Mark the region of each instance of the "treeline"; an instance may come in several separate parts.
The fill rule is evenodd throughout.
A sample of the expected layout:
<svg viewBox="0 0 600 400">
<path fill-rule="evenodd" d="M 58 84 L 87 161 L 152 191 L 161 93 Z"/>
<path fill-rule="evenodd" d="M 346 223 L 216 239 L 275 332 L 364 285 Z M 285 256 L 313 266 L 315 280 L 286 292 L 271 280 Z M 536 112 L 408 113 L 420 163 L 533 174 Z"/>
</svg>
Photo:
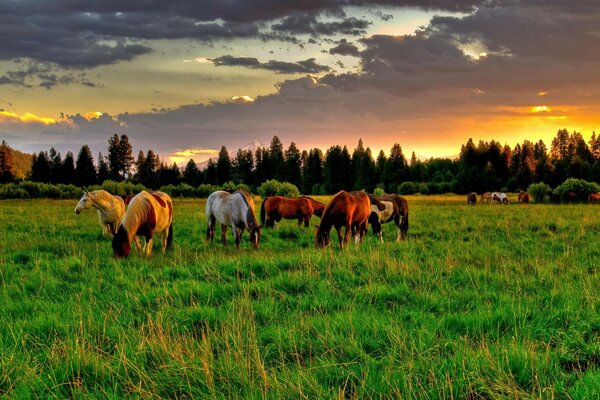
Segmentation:
<svg viewBox="0 0 600 400">
<path fill-rule="evenodd" d="M 175 163 L 170 165 L 160 160 L 153 150 L 140 151 L 135 159 L 128 137 L 115 135 L 109 138 L 106 156 L 99 154 L 95 163 L 89 147 L 84 145 L 76 157 L 69 151 L 64 158 L 53 148 L 34 155 L 28 179 L 35 182 L 89 186 L 109 180 L 116 182 L 128 181 L 152 189 L 183 184 L 195 187 L 202 185 L 221 186 L 227 184 L 243 184 L 253 190 L 270 179 L 290 183 L 306 194 L 330 194 L 342 190 L 366 190 L 370 192 L 377 188 L 402 194 L 422 193 L 429 194 L 452 192 L 461 193 L 499 190 L 512 192 L 527 188 L 533 183 L 544 182 L 554 188 L 571 177 L 600 183 L 600 138 L 594 133 L 587 143 L 579 132 L 569 133 L 566 129 L 558 131 L 549 148 L 541 140 L 535 143 L 526 140 L 512 148 L 496 141 L 475 143 L 471 138 L 462 147 L 456 160 L 437 158 L 419 161 L 413 151 L 410 160 L 406 158 L 399 144 L 393 144 L 388 156 L 381 150 L 375 158 L 370 149 L 360 140 L 352 152 L 345 146 L 332 146 L 324 152 L 318 148 L 302 151 L 292 142 L 286 149 L 278 137 L 274 136 L 269 146 L 252 151 L 241 149 L 232 157 L 224 145 L 215 160 L 209 160 L 207 167 L 201 171 L 192 159 L 181 171 Z M 12 174 L 9 147 L 4 141 L 0 147 L 0 178 L 4 183 L 16 180 Z"/>
</svg>

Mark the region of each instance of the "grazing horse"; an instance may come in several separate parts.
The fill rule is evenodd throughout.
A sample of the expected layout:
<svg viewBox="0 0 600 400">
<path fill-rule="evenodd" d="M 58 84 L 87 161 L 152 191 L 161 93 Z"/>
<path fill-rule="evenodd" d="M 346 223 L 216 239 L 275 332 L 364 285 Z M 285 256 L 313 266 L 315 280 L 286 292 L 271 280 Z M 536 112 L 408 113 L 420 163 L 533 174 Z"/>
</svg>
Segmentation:
<svg viewBox="0 0 600 400">
<path fill-rule="evenodd" d="M 481 197 L 480 202 L 483 204 L 490 204 L 492 200 L 492 193 L 490 192 L 486 192 L 481 195 Z"/>
<path fill-rule="evenodd" d="M 129 256 L 131 249 L 131 242 L 135 236 L 144 236 L 146 240 L 143 250 L 146 256 L 150 256 L 152 249 L 152 239 L 154 234 L 158 233 L 162 233 L 162 253 L 171 248 L 173 236 L 172 219 L 173 221 L 173 206 L 171 198 L 166 193 L 158 191 L 150 193 L 142 191 L 131 199 L 124 217 L 115 236 L 113 238 L 112 245 L 115 258 L 123 258 Z M 139 241 L 136 240 L 136 246 L 139 246 Z"/>
<path fill-rule="evenodd" d="M 226 235 L 228 226 L 232 227 L 233 232 L 237 249 L 239 249 L 240 241 L 243 233 L 246 228 L 250 231 L 250 240 L 254 249 L 258 249 L 262 225 L 259 225 L 254 214 L 254 201 L 250 195 L 240 190 L 238 190 L 231 194 L 225 191 L 218 191 L 211 193 L 207 200 L 205 209 L 207 221 L 207 228 L 206 241 L 213 241 L 215 234 L 215 226 L 217 221 L 222 225 L 221 236 L 223 245 L 227 246 Z"/>
<path fill-rule="evenodd" d="M 373 195 L 369 195 L 369 199 L 371 203 L 371 213 L 368 220 L 372 227 L 373 234 L 377 235 L 383 244 L 382 224 L 387 222 L 391 220 L 394 214 L 394 204 L 390 201 L 384 201 Z"/>
<path fill-rule="evenodd" d="M 600 202 L 600 192 L 596 193 L 593 193 L 588 196 L 588 203 L 591 204 L 595 204 L 599 202 Z"/>
<path fill-rule="evenodd" d="M 471 192 L 467 195 L 467 199 L 468 205 L 475 205 L 477 201 L 477 195 L 475 192 Z"/>
<path fill-rule="evenodd" d="M 370 201 L 368 195 L 362 192 L 350 192 L 340 191 L 335 195 L 327 206 L 322 215 L 321 220 L 316 233 L 316 248 L 322 248 L 330 245 L 330 231 L 333 226 L 337 230 L 340 249 L 349 242 L 350 234 L 352 232 L 356 242 L 361 242 L 367 231 L 370 212 Z M 342 238 L 342 228 L 345 228 L 345 234 Z"/>
<path fill-rule="evenodd" d="M 268 227 L 272 227 L 283 219 L 297 219 L 299 227 L 304 223 L 304 227 L 308 227 L 310 219 L 314 211 L 310 201 L 306 198 L 288 198 L 279 196 L 266 197 L 262 204 L 260 212 L 261 225 Z"/>
<path fill-rule="evenodd" d="M 578 197 L 577 193 L 573 192 L 567 192 L 566 195 L 566 200 L 571 203 L 577 202 L 578 201 Z"/>
<path fill-rule="evenodd" d="M 521 190 L 518 195 L 518 201 L 519 203 L 528 204 L 530 200 L 530 197 L 528 193 L 524 191 Z"/>
<path fill-rule="evenodd" d="M 327 205 L 316 200 L 308 196 L 300 196 L 300 198 L 306 199 L 310 202 L 313 209 L 313 214 L 320 218 L 321 218 L 322 215 Z"/>
<path fill-rule="evenodd" d="M 509 200 L 507 195 L 506 194 L 506 193 L 497 192 L 493 192 L 491 198 L 491 199 L 493 203 L 504 204 L 509 204 Z"/>
<path fill-rule="evenodd" d="M 74 213 L 79 214 L 84 210 L 94 206 L 97 210 L 99 221 L 103 234 L 107 234 L 114 235 L 117 231 L 118 227 L 125 212 L 125 205 L 122 199 L 118 196 L 112 195 L 108 192 L 103 190 L 98 190 L 90 192 L 84 191 L 84 193 L 77 205 Z"/>
<path fill-rule="evenodd" d="M 395 194 L 387 194 L 382 197 L 382 200 L 392 202 L 394 206 L 394 212 L 392 217 L 385 222 L 394 221 L 397 228 L 397 232 L 396 241 L 404 240 L 407 234 L 409 226 L 409 210 L 408 201 L 403 197 L 399 195 Z"/>
</svg>

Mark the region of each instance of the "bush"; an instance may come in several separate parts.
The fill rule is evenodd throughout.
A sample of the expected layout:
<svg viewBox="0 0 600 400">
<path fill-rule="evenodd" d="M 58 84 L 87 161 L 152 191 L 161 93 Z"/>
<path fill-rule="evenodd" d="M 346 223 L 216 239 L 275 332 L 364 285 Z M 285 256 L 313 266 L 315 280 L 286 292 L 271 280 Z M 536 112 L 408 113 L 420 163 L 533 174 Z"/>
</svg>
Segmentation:
<svg viewBox="0 0 600 400">
<path fill-rule="evenodd" d="M 237 190 L 242 190 L 247 192 L 248 193 L 252 192 L 251 191 L 249 186 L 245 184 L 241 183 L 237 183 L 237 184 L 232 181 L 230 181 L 225 183 L 221 186 L 220 190 L 231 192 L 233 192 Z"/>
<path fill-rule="evenodd" d="M 265 198 L 264 197 L 277 195 L 289 197 L 297 197 L 301 194 L 296 186 L 288 182 L 280 182 L 276 180 L 268 180 L 259 186 L 258 191 L 261 197 Z"/>
<path fill-rule="evenodd" d="M 131 182 L 117 182 L 110 180 L 106 180 L 100 185 L 96 185 L 88 188 L 89 191 L 96 190 L 105 190 L 114 195 L 121 196 L 133 194 L 136 194 L 142 191 L 147 190 L 142 184 L 135 184 Z"/>
<path fill-rule="evenodd" d="M 587 200 L 588 196 L 593 193 L 596 193 L 600 191 L 600 187 L 597 183 L 593 182 L 589 182 L 581 179 L 569 178 L 560 185 L 555 189 L 555 194 L 559 195 L 562 201 L 571 201 L 575 200 L 582 201 Z M 566 195 L 569 193 L 575 193 L 577 199 L 571 199 Z"/>
<path fill-rule="evenodd" d="M 428 184 L 425 182 L 420 182 L 422 183 L 418 183 L 418 193 L 425 195 L 427 195 L 430 193 Z"/>
<path fill-rule="evenodd" d="M 417 185 L 413 182 L 409 181 L 406 181 L 401 183 L 398 187 L 398 193 L 402 195 L 406 195 L 415 194 L 418 190 L 418 189 Z"/>
<path fill-rule="evenodd" d="M 195 193 L 197 197 L 203 198 L 207 198 L 211 193 L 215 191 L 220 190 L 218 186 L 207 184 L 203 184 L 199 186 L 195 189 Z"/>
<path fill-rule="evenodd" d="M 385 194 L 384 188 L 378 187 L 374 189 L 374 195 L 380 197 L 384 196 Z"/>
<path fill-rule="evenodd" d="M 547 201 L 550 195 L 552 190 L 549 185 L 542 182 L 538 183 L 530 184 L 527 189 L 528 193 L 532 196 L 535 202 L 541 203 Z"/>
<path fill-rule="evenodd" d="M 25 190 L 21 188 L 14 184 L 5 184 L 0 189 L 0 199 L 26 199 L 30 198 L 29 193 Z"/>
</svg>

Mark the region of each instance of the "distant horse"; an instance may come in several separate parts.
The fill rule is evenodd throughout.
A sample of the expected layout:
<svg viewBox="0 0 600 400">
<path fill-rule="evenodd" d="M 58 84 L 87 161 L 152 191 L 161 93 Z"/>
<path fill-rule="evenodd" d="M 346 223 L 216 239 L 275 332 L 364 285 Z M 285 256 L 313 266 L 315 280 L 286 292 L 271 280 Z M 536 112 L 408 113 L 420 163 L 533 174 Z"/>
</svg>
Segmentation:
<svg viewBox="0 0 600 400">
<path fill-rule="evenodd" d="M 77 205 L 74 212 L 79 215 L 83 210 L 93 207 L 97 209 L 99 221 L 103 234 L 107 234 L 114 235 L 117 231 L 118 227 L 125 212 L 125 205 L 122 199 L 118 196 L 111 195 L 109 192 L 102 190 L 98 190 L 90 192 L 84 191 L 84 193 Z"/>
<path fill-rule="evenodd" d="M 519 203 L 528 204 L 530 200 L 530 197 L 528 193 L 524 191 L 520 191 L 518 195 L 518 201 Z"/>
<path fill-rule="evenodd" d="M 481 197 L 480 201 L 483 205 L 485 203 L 490 204 L 492 200 L 492 193 L 490 192 L 486 192 L 481 195 Z"/>
<path fill-rule="evenodd" d="M 403 197 L 399 195 L 395 194 L 387 194 L 382 197 L 382 201 L 389 201 L 393 203 L 394 207 L 394 211 L 392 217 L 385 222 L 394 221 L 397 228 L 397 232 L 396 241 L 404 240 L 407 234 L 409 226 L 409 210 L 408 201 Z"/>
<path fill-rule="evenodd" d="M 573 192 L 567 192 L 566 195 L 566 200 L 571 203 L 577 202 L 578 201 L 578 197 L 577 193 Z"/>
<path fill-rule="evenodd" d="M 497 192 L 493 192 L 492 195 L 491 199 L 493 203 L 504 204 L 509 204 L 509 200 L 507 195 L 506 194 L 506 193 Z"/>
<path fill-rule="evenodd" d="M 171 198 L 166 193 L 158 191 L 150 193 L 142 191 L 131 199 L 124 217 L 115 236 L 113 238 L 112 245 L 115 258 L 123 258 L 129 256 L 131 249 L 131 242 L 135 236 L 144 236 L 146 240 L 143 250 L 146 256 L 150 256 L 152 249 L 152 239 L 154 234 L 162 233 L 162 253 L 171 248 L 173 236 L 172 219 L 173 221 L 173 206 Z M 139 241 L 136 241 L 136 246 L 139 246 Z"/>
<path fill-rule="evenodd" d="M 588 203 L 592 204 L 596 204 L 596 203 L 600 202 L 600 192 L 596 193 L 594 193 L 589 195 L 588 198 Z"/>
<path fill-rule="evenodd" d="M 471 192 L 467 195 L 467 199 L 468 205 L 475 205 L 477 201 L 477 195 L 475 192 Z"/>
<path fill-rule="evenodd" d="M 308 228 L 310 219 L 314 211 L 310 201 L 306 198 L 288 198 L 281 196 L 271 196 L 266 198 L 262 203 L 260 212 L 261 224 L 267 227 L 273 227 L 275 223 L 279 223 L 283 217 L 283 219 L 298 219 L 298 225 L 303 225 Z"/>
<path fill-rule="evenodd" d="M 243 233 L 246 228 L 250 231 L 250 240 L 254 249 L 258 249 L 262 225 L 259 225 L 254 214 L 255 207 L 252 197 L 248 194 L 240 190 L 238 190 L 231 194 L 224 191 L 218 191 L 211 193 L 206 202 L 206 208 L 207 228 L 206 241 L 213 241 L 215 234 L 215 226 L 217 221 L 222 225 L 221 236 L 223 245 L 227 246 L 226 235 L 228 226 L 232 227 L 233 232 L 237 249 L 239 249 L 240 241 Z"/>
<path fill-rule="evenodd" d="M 368 221 L 371 225 L 374 234 L 379 237 L 380 241 L 383 242 L 382 228 L 382 224 L 387 222 L 391 220 L 394 214 L 394 205 L 391 201 L 387 201 L 381 200 L 377 197 L 373 195 L 369 195 L 369 199 L 371 203 L 371 213 L 369 217 Z"/>
<path fill-rule="evenodd" d="M 327 205 L 312 198 L 308 196 L 300 196 L 300 198 L 302 198 L 306 199 L 310 202 L 313 209 L 313 214 L 320 218 L 321 218 L 322 215 Z"/>
<path fill-rule="evenodd" d="M 368 224 L 368 220 L 370 213 L 370 201 L 368 195 L 362 192 L 351 192 L 339 191 L 332 199 L 324 211 L 316 234 L 316 248 L 327 247 L 330 243 L 330 231 L 333 226 L 337 230 L 340 249 L 349 242 L 350 232 L 354 236 L 356 243 L 361 242 L 367 231 Z M 342 228 L 345 228 L 345 234 L 342 238 Z"/>
</svg>

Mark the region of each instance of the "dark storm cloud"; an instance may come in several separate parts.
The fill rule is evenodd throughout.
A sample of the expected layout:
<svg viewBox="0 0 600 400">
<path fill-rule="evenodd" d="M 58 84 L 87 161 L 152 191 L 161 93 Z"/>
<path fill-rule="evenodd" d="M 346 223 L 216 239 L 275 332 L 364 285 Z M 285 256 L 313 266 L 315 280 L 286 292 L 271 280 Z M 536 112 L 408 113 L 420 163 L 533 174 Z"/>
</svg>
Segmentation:
<svg viewBox="0 0 600 400">
<path fill-rule="evenodd" d="M 369 21 L 352 17 L 342 19 L 342 20 L 330 22 L 321 22 L 314 15 L 296 14 L 285 18 L 281 23 L 274 24 L 271 28 L 275 31 L 286 32 L 292 34 L 305 34 L 317 37 L 325 35 L 330 36 L 340 34 L 357 36 L 365 33 L 367 28 L 371 24 Z"/>
<path fill-rule="evenodd" d="M 358 57 L 360 54 L 358 47 L 353 43 L 349 42 L 345 39 L 341 39 L 338 45 L 330 49 L 329 53 L 333 55 L 352 56 Z"/>
<path fill-rule="evenodd" d="M 237 57 L 229 55 L 225 55 L 217 58 L 211 59 L 215 66 L 239 66 L 254 69 L 261 69 L 273 71 L 279 74 L 289 74 L 302 73 L 307 74 L 325 72 L 331 70 L 328 66 L 317 64 L 315 58 L 310 58 L 306 60 L 295 62 L 288 62 L 272 60 L 262 63 L 258 59 L 251 57 Z"/>
</svg>

